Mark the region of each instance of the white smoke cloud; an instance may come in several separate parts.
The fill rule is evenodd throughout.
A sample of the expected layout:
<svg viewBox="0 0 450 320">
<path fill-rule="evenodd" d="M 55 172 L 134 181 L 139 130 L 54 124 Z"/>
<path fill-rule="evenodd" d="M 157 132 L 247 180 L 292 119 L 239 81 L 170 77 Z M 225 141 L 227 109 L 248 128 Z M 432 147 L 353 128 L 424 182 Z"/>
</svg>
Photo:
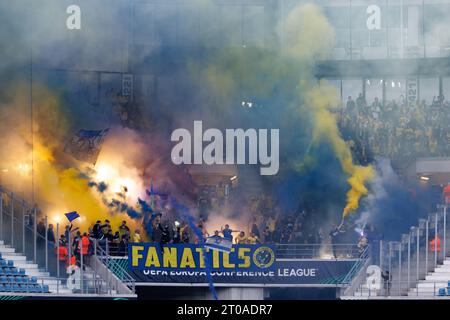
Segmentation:
<svg viewBox="0 0 450 320">
<path fill-rule="evenodd" d="M 392 167 L 390 159 L 381 157 L 377 157 L 375 160 L 375 164 L 376 170 L 378 174 L 376 176 L 373 180 L 370 187 L 371 191 L 365 199 L 364 203 L 365 209 L 361 214 L 359 218 L 355 221 L 358 225 L 363 226 L 370 222 L 374 219 L 375 208 L 377 203 L 389 197 L 389 195 L 384 186 L 387 184 L 396 184 L 400 181 L 398 176 Z"/>
</svg>

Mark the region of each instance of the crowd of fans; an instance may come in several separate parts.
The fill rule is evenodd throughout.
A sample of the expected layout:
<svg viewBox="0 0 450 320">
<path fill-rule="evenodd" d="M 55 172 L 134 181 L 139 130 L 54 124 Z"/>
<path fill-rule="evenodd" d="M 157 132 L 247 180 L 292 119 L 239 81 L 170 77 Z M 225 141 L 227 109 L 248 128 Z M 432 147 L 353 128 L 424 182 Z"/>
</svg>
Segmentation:
<svg viewBox="0 0 450 320">
<path fill-rule="evenodd" d="M 64 232 L 58 240 L 58 245 L 56 245 L 54 230 L 53 225 L 49 224 L 47 232 L 47 238 L 49 242 L 55 244 L 55 253 L 59 258 L 60 263 L 65 265 L 64 269 L 71 264 L 80 266 L 81 256 L 83 256 L 84 264 L 89 265 L 89 257 L 93 254 L 97 246 L 106 251 L 113 256 L 127 256 L 128 242 L 140 242 L 144 240 L 139 229 L 137 229 L 132 232 L 125 221 L 119 226 L 117 231 L 113 231 L 111 224 L 109 220 L 102 221 L 98 220 L 87 232 L 82 233 L 77 226 L 75 229 L 72 224 L 66 226 Z M 199 239 L 186 222 L 178 223 L 176 221 L 171 229 L 168 224 L 163 223 L 160 219 L 156 219 L 153 224 L 154 229 L 153 234 L 149 235 L 149 241 L 155 242 L 161 244 L 194 243 L 199 243 Z M 205 224 L 205 220 L 200 219 L 197 226 L 198 230 L 202 233 L 203 241 L 210 236 L 219 236 L 229 240 L 233 243 L 240 244 L 255 244 L 260 243 L 259 236 L 251 232 L 247 235 L 245 231 L 241 230 L 232 230 L 228 224 L 227 224 L 219 230 L 215 230 L 211 235 L 206 231 Z M 37 231 L 41 235 L 40 239 L 44 239 L 45 235 L 45 224 L 42 219 L 37 226 Z M 234 237 L 233 233 L 238 233 Z"/>
<path fill-rule="evenodd" d="M 373 156 L 379 155 L 388 157 L 395 161 L 403 161 L 408 158 L 450 156 L 450 102 L 445 100 L 443 96 L 434 97 L 432 104 L 421 101 L 410 103 L 402 96 L 398 99 L 383 103 L 377 98 L 368 104 L 363 96 L 359 94 L 358 98 L 348 97 L 344 107 L 339 114 L 339 122 L 340 130 L 345 140 L 349 142 L 357 158 L 365 162 L 370 161 Z"/>
<path fill-rule="evenodd" d="M 435 97 L 430 105 L 423 101 L 410 103 L 402 96 L 397 100 L 393 100 L 382 103 L 377 97 L 369 104 L 360 93 L 356 99 L 349 96 L 342 110 L 338 112 L 339 128 L 344 138 L 350 145 L 357 161 L 362 163 L 371 161 L 374 156 L 379 155 L 403 161 L 406 157 L 433 156 L 450 156 L 450 103 L 441 96 Z M 340 242 L 355 243 L 363 250 L 368 244 L 367 230 L 355 239 L 355 232 L 346 233 L 344 229 L 334 226 L 331 231 L 323 230 L 305 211 L 282 212 L 269 195 L 260 195 L 248 199 L 247 207 L 253 217 L 246 230 L 236 230 L 227 225 L 210 233 L 206 229 L 206 219 L 200 219 L 196 226 L 201 232 L 204 241 L 208 236 L 220 236 L 238 244 L 276 243 L 281 244 L 320 244 L 327 238 L 332 245 Z M 72 226 L 67 226 L 63 235 L 58 239 L 60 248 L 70 249 L 76 258 L 86 254 L 86 259 L 93 251 L 93 242 L 107 244 L 109 252 L 114 255 L 126 255 L 128 242 L 139 242 L 143 239 L 139 230 L 132 232 L 125 222 L 114 232 L 109 221 L 103 221 L 97 221 L 88 232 L 82 233 L 78 230 L 72 230 Z M 153 231 L 149 240 L 163 244 L 174 243 L 199 243 L 198 233 L 191 229 L 187 222 L 163 222 L 160 215 L 153 223 Z M 55 242 L 54 228 L 50 223 L 47 235 L 49 242 Z M 42 220 L 38 225 L 38 233 L 45 236 L 45 226 Z M 345 235 L 351 234 L 352 239 L 347 239 Z M 59 254 L 66 255 L 64 249 Z"/>
<path fill-rule="evenodd" d="M 313 219 L 308 219 L 308 223 L 306 223 L 306 211 L 293 211 L 289 213 L 282 213 L 281 210 L 270 195 L 260 195 L 251 198 L 248 205 L 250 213 L 253 218 L 248 228 L 250 232 L 256 235 L 265 243 L 275 243 L 286 244 L 291 243 L 302 244 L 321 243 L 323 236 L 323 230 L 317 225 Z"/>
</svg>

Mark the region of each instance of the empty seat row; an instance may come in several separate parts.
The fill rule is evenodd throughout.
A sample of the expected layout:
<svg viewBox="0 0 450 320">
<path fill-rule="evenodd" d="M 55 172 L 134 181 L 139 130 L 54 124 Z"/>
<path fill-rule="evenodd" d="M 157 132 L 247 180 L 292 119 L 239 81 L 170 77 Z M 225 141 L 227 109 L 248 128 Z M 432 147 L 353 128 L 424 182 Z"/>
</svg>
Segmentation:
<svg viewBox="0 0 450 320">
<path fill-rule="evenodd" d="M 30 278 L 27 276 L 0 276 L 0 283 L 37 283 L 37 281 L 36 277 Z"/>
<path fill-rule="evenodd" d="M 28 284 L 0 284 L 0 292 L 15 292 L 42 293 L 50 293 L 48 285 Z"/>
<path fill-rule="evenodd" d="M 12 276 L 19 275 L 25 275 L 25 269 L 19 269 L 14 267 L 12 268 L 0 268 L 0 276 L 3 275 L 14 275 Z"/>
<path fill-rule="evenodd" d="M 447 286 L 447 288 L 439 288 L 438 291 L 438 296 L 450 296 L 450 281 L 448 281 Z"/>
<path fill-rule="evenodd" d="M 438 291 L 438 296 L 450 296 L 450 288 L 439 288 Z"/>
<path fill-rule="evenodd" d="M 14 266 L 14 262 L 11 260 L 6 260 L 2 259 L 1 261 L 0 259 L 0 267 L 10 267 L 10 268 Z"/>
</svg>

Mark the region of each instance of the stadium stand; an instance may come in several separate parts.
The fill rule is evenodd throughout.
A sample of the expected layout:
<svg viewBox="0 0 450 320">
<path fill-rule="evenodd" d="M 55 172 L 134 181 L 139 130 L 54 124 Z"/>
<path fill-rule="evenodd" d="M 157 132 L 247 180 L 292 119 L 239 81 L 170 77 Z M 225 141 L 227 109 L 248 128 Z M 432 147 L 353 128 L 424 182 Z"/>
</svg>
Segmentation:
<svg viewBox="0 0 450 320">
<path fill-rule="evenodd" d="M 418 225 L 411 227 L 410 232 L 402 235 L 400 241 L 381 242 L 376 251 L 372 246 L 372 256 L 359 277 L 355 277 L 350 287 L 341 295 L 341 299 L 450 299 L 450 238 L 448 230 L 448 220 L 446 216 L 446 211 L 443 205 L 438 207 L 436 212 L 430 213 L 426 219 L 419 219 Z M 376 275 L 378 266 L 379 275 Z"/>
<path fill-rule="evenodd" d="M 50 293 L 57 285 L 59 280 L 51 279 L 48 272 L 39 271 L 38 265 L 27 261 L 25 256 L 15 252 L 15 249 L 5 245 L 3 241 L 0 241 L 0 291 L 2 294 L 7 293 Z M 62 287 L 61 290 L 65 291 Z"/>
<path fill-rule="evenodd" d="M 408 296 L 417 297 L 437 296 L 441 297 L 446 296 L 450 297 L 450 258 L 447 258 L 443 263 L 443 264 L 436 267 L 433 272 L 429 273 L 424 280 L 420 280 L 418 284 L 408 292 Z"/>
</svg>

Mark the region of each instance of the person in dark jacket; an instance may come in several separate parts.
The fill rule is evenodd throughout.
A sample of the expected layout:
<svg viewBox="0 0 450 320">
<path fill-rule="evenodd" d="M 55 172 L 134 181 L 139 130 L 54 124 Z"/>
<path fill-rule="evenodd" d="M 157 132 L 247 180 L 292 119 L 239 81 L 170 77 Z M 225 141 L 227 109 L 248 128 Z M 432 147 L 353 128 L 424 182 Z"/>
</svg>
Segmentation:
<svg viewBox="0 0 450 320">
<path fill-rule="evenodd" d="M 159 241 L 163 244 L 166 244 L 170 242 L 171 238 L 170 237 L 170 233 L 169 226 L 167 225 L 163 225 L 165 226 L 161 228 L 161 241 Z"/>
<path fill-rule="evenodd" d="M 385 270 L 387 271 L 382 272 L 382 278 L 384 282 L 384 285 L 385 295 L 388 296 L 390 295 L 390 291 L 391 287 L 392 277 L 389 272 L 389 271 Z"/>
<path fill-rule="evenodd" d="M 119 250 L 119 256 L 125 256 L 127 252 L 127 237 L 126 235 L 122 235 L 119 245 L 118 252 Z"/>
<path fill-rule="evenodd" d="M 53 224 L 49 224 L 48 226 L 47 235 L 47 239 L 49 243 L 55 243 L 55 236 L 53 226 Z"/>
<path fill-rule="evenodd" d="M 180 226 L 177 226 L 174 231 L 172 241 L 172 243 L 176 244 L 181 242 L 181 230 Z"/>
<path fill-rule="evenodd" d="M 102 231 L 101 230 L 101 221 L 99 220 L 97 220 L 93 227 L 92 231 L 93 233 L 93 238 L 98 239 L 100 239 Z"/>
</svg>

